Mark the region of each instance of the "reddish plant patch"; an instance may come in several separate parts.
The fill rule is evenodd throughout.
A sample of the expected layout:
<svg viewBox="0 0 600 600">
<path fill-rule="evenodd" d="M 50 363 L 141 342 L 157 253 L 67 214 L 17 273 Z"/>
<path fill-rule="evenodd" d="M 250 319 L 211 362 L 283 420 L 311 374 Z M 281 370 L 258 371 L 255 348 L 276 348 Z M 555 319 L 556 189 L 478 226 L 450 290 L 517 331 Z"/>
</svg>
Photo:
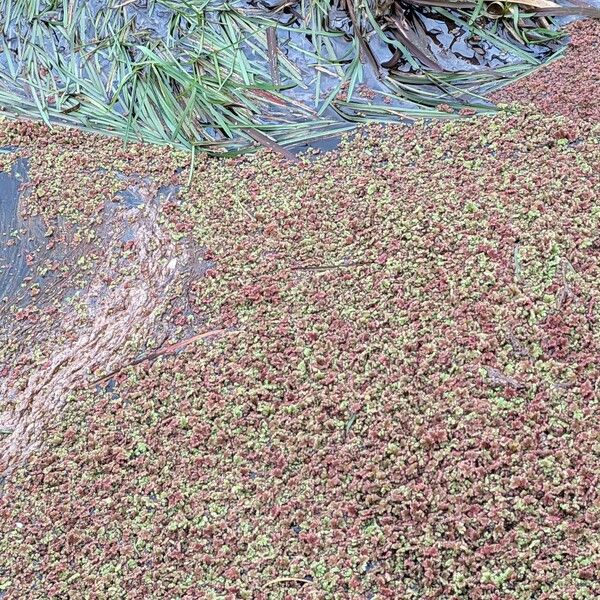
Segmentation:
<svg viewBox="0 0 600 600">
<path fill-rule="evenodd" d="M 592 598 L 600 596 L 600 379 L 598 323 L 600 319 L 600 216 L 595 191 L 600 188 L 600 129 L 589 121 L 516 110 L 498 116 L 444 124 L 366 128 L 337 152 L 293 166 L 270 154 L 225 161 L 201 160 L 191 186 L 185 189 L 186 173 L 175 173 L 168 152 L 154 174 L 155 182 L 181 183 L 181 193 L 163 205 L 164 227 L 202 247 L 203 264 L 180 289 L 193 309 L 185 315 L 176 304 L 164 308 L 166 318 L 220 335 L 173 340 L 165 347 L 179 352 L 128 366 L 108 383 L 83 378 L 61 420 L 49 428 L 43 449 L 9 477 L 0 500 L 0 586 L 10 598 L 224 598 L 229 599 L 362 598 Z"/>
<path fill-rule="evenodd" d="M 275 598 L 593 597 L 597 592 L 599 526 L 597 479 L 600 472 L 598 437 L 598 228 L 600 216 L 591 191 L 599 186 L 600 156 L 597 131 L 588 125 L 525 113 L 482 120 L 414 128 L 372 128 L 335 154 L 296 167 L 266 156 L 223 162 L 205 161 L 194 185 L 166 208 L 173 230 L 186 230 L 206 247 L 213 266 L 197 276 L 191 295 L 207 327 L 237 333 L 187 347 L 180 355 L 128 368 L 112 391 L 81 391 L 47 439 L 47 447 L 8 481 L 2 501 L 2 583 L 12 597 Z"/>
<path fill-rule="evenodd" d="M 493 95 L 494 102 L 518 102 L 522 104 L 532 104 L 546 114 L 561 114 L 577 119 L 585 119 L 595 122 L 600 122 L 600 80 L 598 76 L 600 69 L 600 20 L 587 20 L 574 22 L 569 28 L 571 39 L 566 56 L 542 68 L 534 74 L 507 87 Z"/>
</svg>

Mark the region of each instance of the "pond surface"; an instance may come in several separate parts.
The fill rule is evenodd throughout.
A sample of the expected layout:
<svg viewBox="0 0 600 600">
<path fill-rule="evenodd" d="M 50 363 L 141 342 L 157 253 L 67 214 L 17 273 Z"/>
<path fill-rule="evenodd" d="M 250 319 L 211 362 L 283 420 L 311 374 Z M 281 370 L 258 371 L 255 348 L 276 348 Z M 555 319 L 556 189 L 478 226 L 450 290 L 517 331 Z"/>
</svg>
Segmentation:
<svg viewBox="0 0 600 600">
<path fill-rule="evenodd" d="M 19 215 L 20 186 L 27 180 L 27 162 L 23 159 L 18 159 L 9 172 L 0 172 L 0 298 L 5 303 L 7 298 L 12 298 L 17 293 L 30 271 L 26 258 L 30 248 L 27 232 Z"/>
</svg>

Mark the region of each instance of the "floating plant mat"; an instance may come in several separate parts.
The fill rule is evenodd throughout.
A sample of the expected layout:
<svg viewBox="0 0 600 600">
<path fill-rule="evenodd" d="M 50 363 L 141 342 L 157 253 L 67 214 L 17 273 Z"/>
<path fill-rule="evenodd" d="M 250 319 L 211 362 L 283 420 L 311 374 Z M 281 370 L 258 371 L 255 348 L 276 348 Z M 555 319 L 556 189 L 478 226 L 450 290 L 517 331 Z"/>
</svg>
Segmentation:
<svg viewBox="0 0 600 600">
<path fill-rule="evenodd" d="M 561 34 L 552 17 L 574 13 L 596 15 L 592 7 L 561 7 L 548 0 L 523 0 L 513 3 L 500 2 L 431 0 L 245 0 L 226 2 L 207 0 L 112 0 L 108 2 L 73 0 L 0 0 L 2 39 L 0 58 L 0 104 L 8 114 L 36 116 L 124 137 L 218 152 L 239 151 L 255 144 L 290 146 L 337 134 L 365 121 L 408 119 L 430 116 L 454 117 L 459 108 L 492 111 L 481 95 L 525 74 L 561 52 Z"/>
</svg>

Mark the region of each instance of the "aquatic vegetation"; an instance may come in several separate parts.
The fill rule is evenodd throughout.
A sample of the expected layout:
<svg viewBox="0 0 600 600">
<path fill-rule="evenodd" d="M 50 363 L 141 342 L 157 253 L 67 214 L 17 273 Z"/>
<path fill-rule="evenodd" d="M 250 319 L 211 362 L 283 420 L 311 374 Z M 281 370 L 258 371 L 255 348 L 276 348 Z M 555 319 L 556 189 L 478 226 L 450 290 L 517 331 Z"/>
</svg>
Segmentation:
<svg viewBox="0 0 600 600">
<path fill-rule="evenodd" d="M 0 587 L 7 599 L 80 597 L 276 599 L 453 598 L 594 598 L 600 596 L 599 434 L 600 411 L 599 252 L 600 127 L 595 120 L 541 112 L 513 105 L 496 115 L 439 123 L 363 127 L 335 153 L 307 155 L 296 165 L 270 152 L 223 160 L 199 156 L 191 183 L 181 155 L 149 146 L 127 146 L 116 159 L 133 174 L 146 160 L 152 167 L 148 185 L 180 185 L 162 205 L 161 231 L 203 258 L 176 295 L 187 304 L 160 307 L 176 338 L 139 356 L 116 371 L 85 376 L 72 391 L 63 414 L 48 425 L 43 446 L 6 479 L 0 499 Z M 4 122 L 0 136 L 22 146 L 33 164 L 32 178 L 52 175 L 44 156 L 72 149 L 67 175 L 76 183 L 90 155 L 100 163 L 118 148 L 79 131 L 70 135 L 38 125 Z M 1 380 L 15 382 L 44 366 L 25 353 L 0 369 Z M 51 186 L 34 206 L 50 219 L 59 191 Z M 575 76 L 563 79 L 560 85 L 598 90 Z M 75 195 L 61 208 L 75 216 Z M 539 81 L 557 85 L 551 75 L 541 72 Z M 550 91 L 539 85 L 533 103 Z M 575 27 L 575 42 L 590 29 Z M 73 223 L 89 223 L 86 213 Z"/>
<path fill-rule="evenodd" d="M 204 0 L 131 2 L 52 0 L 1 0 L 2 42 L 0 57 L 0 104 L 8 115 L 36 116 L 127 138 L 214 152 L 237 151 L 258 144 L 272 147 L 297 146 L 319 137 L 337 135 L 358 123 L 376 120 L 412 120 L 427 116 L 450 118 L 457 114 L 435 108 L 441 104 L 459 109 L 469 105 L 481 111 L 493 110 L 479 95 L 527 73 L 563 50 L 552 41 L 563 34 L 551 23 L 553 14 L 595 12 L 581 7 L 562 8 L 547 0 L 523 0 L 517 3 L 498 3 L 407 0 L 400 2 L 334 2 L 319 0 L 270 3 L 245 0 L 227 3 Z"/>
<path fill-rule="evenodd" d="M 600 40 L 597 23 L 591 21 L 580 21 L 570 26 L 574 38 L 567 55 L 562 59 L 552 64 L 550 68 L 539 70 L 535 77 L 521 81 L 516 85 L 507 87 L 493 95 L 492 99 L 497 102 L 517 102 L 525 104 L 533 103 L 540 111 L 551 114 L 563 114 L 576 119 L 585 119 L 591 122 L 600 122 L 600 106 L 597 100 L 600 95 L 600 82 L 595 75 L 598 67 L 597 58 L 600 48 Z M 572 85 L 566 86 L 562 83 L 568 78 Z"/>
</svg>

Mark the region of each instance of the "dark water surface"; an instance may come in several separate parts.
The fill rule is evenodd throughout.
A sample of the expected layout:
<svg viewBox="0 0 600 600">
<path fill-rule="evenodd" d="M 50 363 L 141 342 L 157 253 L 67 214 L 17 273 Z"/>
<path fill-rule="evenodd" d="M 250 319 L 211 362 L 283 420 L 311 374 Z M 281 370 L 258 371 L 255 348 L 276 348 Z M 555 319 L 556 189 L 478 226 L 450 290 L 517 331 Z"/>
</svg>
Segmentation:
<svg viewBox="0 0 600 600">
<path fill-rule="evenodd" d="M 30 245 L 27 235 L 27 231 L 19 215 L 20 187 L 27 179 L 27 162 L 23 159 L 17 159 L 10 172 L 0 172 L 0 299 L 5 303 L 7 298 L 12 298 L 17 293 L 30 271 L 26 258 Z"/>
</svg>

